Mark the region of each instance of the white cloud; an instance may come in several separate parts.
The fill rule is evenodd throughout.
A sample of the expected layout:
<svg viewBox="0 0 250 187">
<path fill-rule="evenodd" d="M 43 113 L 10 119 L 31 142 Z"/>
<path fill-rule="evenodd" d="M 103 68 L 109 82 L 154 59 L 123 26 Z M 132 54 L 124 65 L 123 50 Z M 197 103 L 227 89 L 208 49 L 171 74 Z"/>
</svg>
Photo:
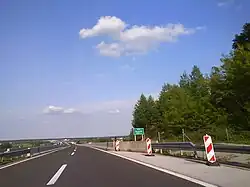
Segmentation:
<svg viewBox="0 0 250 187">
<path fill-rule="evenodd" d="M 91 103 L 76 107 L 77 108 L 83 113 L 92 113 L 101 112 L 119 111 L 127 110 L 131 111 L 131 115 L 132 115 L 132 111 L 134 107 L 134 106 L 139 98 L 137 97 L 138 98 L 123 99 L 117 100 L 113 100 L 101 102 Z M 144 94 L 147 98 L 150 94 L 154 99 L 158 99 L 159 95 L 160 92 L 144 92 Z"/>
<path fill-rule="evenodd" d="M 61 107 L 51 106 L 46 107 L 43 111 L 45 113 L 54 113 L 52 112 L 57 113 L 63 112 L 64 109 Z"/>
<path fill-rule="evenodd" d="M 227 5 L 235 3 L 234 2 L 234 0 L 221 0 L 216 4 L 220 7 L 227 6 Z"/>
<path fill-rule="evenodd" d="M 200 26 L 196 27 L 196 30 L 206 30 L 208 28 L 205 26 Z"/>
<path fill-rule="evenodd" d="M 48 114 L 60 114 L 64 113 L 65 114 L 69 114 L 77 112 L 77 110 L 73 108 L 65 108 L 57 106 L 49 105 L 51 106 L 46 107 L 43 111 L 43 113 Z"/>
<path fill-rule="evenodd" d="M 104 42 L 99 43 L 96 47 L 98 50 L 99 48 L 99 53 L 104 56 L 117 57 L 121 56 L 121 54 L 122 54 L 124 50 L 122 46 L 120 44 L 116 43 L 107 44 Z"/>
<path fill-rule="evenodd" d="M 113 100 L 109 101 L 92 103 L 86 104 L 72 108 L 66 108 L 58 106 L 55 106 L 51 105 L 44 108 L 43 111 L 44 114 L 71 114 L 75 113 L 82 114 L 89 114 L 101 112 L 115 113 L 119 113 L 121 109 L 131 109 L 133 108 L 136 101 L 136 99 L 125 99 L 123 100 Z"/>
<path fill-rule="evenodd" d="M 126 28 L 127 24 L 120 19 L 114 16 L 106 16 L 100 18 L 95 26 L 90 29 L 81 29 L 79 33 L 81 38 L 94 37 L 94 36 L 103 35 L 108 35 L 114 37 L 119 37 L 120 32 Z"/>
<path fill-rule="evenodd" d="M 64 113 L 73 113 L 77 112 L 76 109 L 72 108 L 68 108 L 70 109 L 66 109 L 65 108 Z"/>
<path fill-rule="evenodd" d="M 91 114 L 100 112 L 109 113 L 120 113 L 121 110 L 127 110 L 131 111 L 131 115 L 135 104 L 139 98 L 132 98 L 130 99 L 126 99 L 114 100 L 99 102 L 91 103 L 87 103 L 76 106 L 69 108 L 65 108 L 63 107 L 50 105 L 43 110 L 43 113 L 48 114 L 70 114 L 74 113 L 83 114 Z M 150 94 L 156 100 L 159 96 L 159 92 L 145 93 L 144 91 L 144 94 L 147 98 Z"/>
<path fill-rule="evenodd" d="M 87 114 L 99 112 L 107 112 L 119 110 L 129 110 L 133 109 L 135 102 L 136 104 L 136 99 L 125 99 L 123 100 L 114 100 L 101 102 L 91 103 L 80 106 L 78 106 L 79 109 L 82 113 Z"/>
<path fill-rule="evenodd" d="M 104 56 L 119 57 L 125 55 L 144 54 L 153 49 L 155 49 L 162 43 L 173 42 L 177 40 L 179 36 L 184 35 L 189 35 L 200 29 L 200 26 L 194 29 L 190 28 L 186 28 L 181 24 L 168 24 L 164 26 L 150 26 L 140 25 L 142 26 L 135 25 L 131 26 L 131 27 L 119 18 L 109 16 L 105 16 L 100 18 L 95 26 L 90 29 L 81 29 L 79 33 L 81 38 L 84 39 L 90 37 L 101 36 L 105 35 L 110 37 L 115 41 L 111 43 L 106 43 L 103 41 L 96 46 L 100 54 Z"/>
<path fill-rule="evenodd" d="M 120 110 L 118 109 L 114 109 L 116 110 L 111 110 L 107 113 L 115 114 L 120 113 Z"/>
</svg>

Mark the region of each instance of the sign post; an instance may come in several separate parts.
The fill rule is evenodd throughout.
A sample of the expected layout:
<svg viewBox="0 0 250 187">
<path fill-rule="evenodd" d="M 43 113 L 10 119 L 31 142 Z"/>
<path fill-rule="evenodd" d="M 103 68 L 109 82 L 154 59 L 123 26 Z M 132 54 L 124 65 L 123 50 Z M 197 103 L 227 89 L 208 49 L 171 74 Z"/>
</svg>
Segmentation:
<svg viewBox="0 0 250 187">
<path fill-rule="evenodd" d="M 144 138 L 143 139 L 144 135 L 144 128 L 134 128 L 133 131 L 134 137 L 136 142 L 136 136 L 139 135 L 142 137 L 142 142 Z"/>
</svg>

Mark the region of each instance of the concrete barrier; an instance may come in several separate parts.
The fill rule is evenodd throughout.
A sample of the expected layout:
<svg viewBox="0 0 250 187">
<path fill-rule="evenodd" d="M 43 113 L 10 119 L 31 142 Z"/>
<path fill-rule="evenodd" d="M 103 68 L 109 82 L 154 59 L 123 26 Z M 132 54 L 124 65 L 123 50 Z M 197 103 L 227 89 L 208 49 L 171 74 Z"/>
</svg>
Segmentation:
<svg viewBox="0 0 250 187">
<path fill-rule="evenodd" d="M 120 151 L 125 151 L 140 152 L 144 152 L 146 153 L 147 151 L 146 146 L 146 142 L 144 141 L 120 141 L 119 146 Z M 114 150 L 113 142 L 108 142 L 108 145 L 107 142 L 101 142 L 97 143 L 93 143 L 89 145 L 92 146 L 100 148 L 105 148 L 107 150 Z"/>
<path fill-rule="evenodd" d="M 120 142 L 120 150 L 123 151 L 127 151 L 142 152 L 147 152 L 146 146 L 146 142 L 144 141 L 124 141 Z"/>
</svg>

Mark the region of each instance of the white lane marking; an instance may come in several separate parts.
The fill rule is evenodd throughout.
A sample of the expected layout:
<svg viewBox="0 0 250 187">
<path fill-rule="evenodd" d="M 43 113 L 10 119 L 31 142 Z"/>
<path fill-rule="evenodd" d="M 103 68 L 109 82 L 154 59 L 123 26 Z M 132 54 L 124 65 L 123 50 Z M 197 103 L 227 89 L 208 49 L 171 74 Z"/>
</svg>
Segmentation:
<svg viewBox="0 0 250 187">
<path fill-rule="evenodd" d="M 44 156 L 51 154 L 55 152 L 57 152 L 64 149 L 69 148 L 67 147 L 63 147 L 65 148 L 61 148 L 48 152 L 47 152 L 43 154 L 37 155 L 33 157 L 26 159 L 16 162 L 10 164 L 5 166 L 0 167 L 0 170 L 13 166 L 24 162 L 38 158 Z"/>
<path fill-rule="evenodd" d="M 72 152 L 71 155 L 72 156 L 76 153 L 74 152 Z"/>
<path fill-rule="evenodd" d="M 46 185 L 51 185 L 55 184 L 58 179 L 64 170 L 66 168 L 67 164 L 63 164 L 59 169 L 54 175 L 51 179 Z"/>
<path fill-rule="evenodd" d="M 110 152 L 97 148 L 93 147 L 90 148 L 92 148 L 109 154 L 125 159 L 145 166 L 162 172 L 178 177 L 192 182 L 203 186 L 206 187 L 218 187 L 217 185 L 211 184 L 194 178 L 178 173 L 165 169 L 159 167 L 146 163 L 142 162 L 138 160 L 133 159 L 125 156 Z"/>
</svg>

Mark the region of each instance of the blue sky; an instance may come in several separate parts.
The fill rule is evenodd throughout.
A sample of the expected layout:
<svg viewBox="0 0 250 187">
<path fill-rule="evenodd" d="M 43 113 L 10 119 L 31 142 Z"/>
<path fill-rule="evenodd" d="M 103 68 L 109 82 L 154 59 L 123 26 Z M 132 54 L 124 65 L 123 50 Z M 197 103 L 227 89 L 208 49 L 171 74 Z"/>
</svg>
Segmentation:
<svg viewBox="0 0 250 187">
<path fill-rule="evenodd" d="M 82 0 L 71 1 L 55 0 L 34 1 L 2 0 L 0 4 L 0 23 L 1 27 L 0 44 L 0 139 L 17 138 L 80 136 L 98 136 L 128 134 L 131 124 L 131 117 L 133 106 L 141 92 L 156 95 L 160 90 L 164 82 L 177 83 L 183 71 L 190 71 L 193 65 L 198 65 L 203 72 L 209 72 L 213 65 L 219 65 L 221 54 L 229 52 L 234 34 L 239 33 L 244 23 L 249 21 L 250 15 L 250 2 L 246 0 L 211 0 L 207 1 L 193 0 L 184 1 L 180 0 L 135 1 L 97 0 L 88 1 Z"/>
</svg>

